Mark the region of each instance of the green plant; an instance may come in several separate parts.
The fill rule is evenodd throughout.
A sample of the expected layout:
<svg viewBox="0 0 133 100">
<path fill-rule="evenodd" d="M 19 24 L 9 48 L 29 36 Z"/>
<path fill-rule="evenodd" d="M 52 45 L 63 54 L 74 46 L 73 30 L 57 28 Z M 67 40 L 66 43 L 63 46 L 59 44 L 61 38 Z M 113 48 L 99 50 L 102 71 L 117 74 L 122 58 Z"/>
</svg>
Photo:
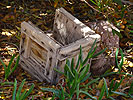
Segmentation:
<svg viewBox="0 0 133 100">
<path fill-rule="evenodd" d="M 82 83 L 88 79 L 90 77 L 91 73 L 88 73 L 90 66 L 90 64 L 86 64 L 88 60 L 89 59 L 93 58 L 99 55 L 105 51 L 106 49 L 103 50 L 96 54 L 94 54 L 96 50 L 97 46 L 95 48 L 96 41 L 97 40 L 95 40 L 89 52 L 88 53 L 87 57 L 83 60 L 82 55 L 82 49 L 80 45 L 80 52 L 76 66 L 74 66 L 74 57 L 71 61 L 71 63 L 67 58 L 66 63 L 64 67 L 64 72 L 62 72 L 56 69 L 55 70 L 60 73 L 64 75 L 65 77 L 65 85 L 60 85 L 60 89 L 54 89 L 46 88 L 42 88 L 43 91 L 48 91 L 53 92 L 55 97 L 57 97 L 61 100 L 67 99 L 71 100 L 75 94 L 76 96 L 75 100 L 76 99 L 79 99 L 79 96 L 81 93 L 86 95 L 87 96 L 92 99 L 93 99 L 97 100 L 96 99 L 98 98 L 94 97 L 87 92 L 88 88 L 89 85 L 97 81 L 98 79 L 99 81 L 99 78 L 92 80 L 87 84 L 85 85 L 81 85 L 81 83 Z"/>
<path fill-rule="evenodd" d="M 132 94 L 133 96 L 133 80 L 132 82 L 128 92 L 129 97 L 133 98 Z"/>
<path fill-rule="evenodd" d="M 19 63 L 20 56 L 18 56 L 15 64 L 13 68 L 11 68 L 11 67 L 13 63 L 13 61 L 15 57 L 15 56 L 14 54 L 11 58 L 11 61 L 10 59 L 9 63 L 7 67 L 4 62 L 0 59 L 0 61 L 2 64 L 4 68 L 5 76 L 5 80 L 7 80 L 7 79 L 11 74 L 12 73 L 14 72 L 17 67 Z"/>
<path fill-rule="evenodd" d="M 130 15 L 127 14 L 131 12 L 128 9 L 131 7 L 128 5 L 123 5 L 121 0 L 91 0 L 89 1 L 93 3 L 93 5 L 89 4 L 86 0 L 81 0 L 83 1 L 94 10 L 98 13 L 97 14 L 101 20 L 102 19 L 103 19 L 104 16 L 104 20 L 105 19 L 112 23 L 119 28 L 120 31 L 119 32 L 113 29 L 112 28 L 112 33 L 117 35 L 121 38 L 125 37 L 125 35 L 128 39 L 129 42 L 130 38 L 132 38 L 131 32 L 129 27 L 132 25 L 128 23 L 128 20 L 132 21 L 130 19 L 130 18 L 125 17 Z M 99 16 L 100 14 L 103 16 Z"/>
<path fill-rule="evenodd" d="M 103 78 L 104 80 L 104 85 L 103 86 L 98 100 L 102 100 L 102 98 L 105 92 L 106 95 L 105 95 L 107 99 L 116 100 L 112 97 L 110 97 L 114 94 L 121 95 L 121 96 L 130 97 L 130 92 L 131 92 L 129 89 L 129 94 L 127 94 L 120 92 L 115 91 L 118 89 L 122 82 L 124 78 L 123 76 L 119 83 L 117 82 L 114 81 L 116 80 L 112 80 L 109 88 L 107 87 L 107 83 L 105 78 Z M 131 89 L 133 84 L 132 84 L 130 88 Z"/>
<path fill-rule="evenodd" d="M 116 52 L 115 58 L 116 64 L 116 66 L 119 70 L 119 74 L 121 72 L 123 64 L 123 57 L 124 57 L 122 49 L 120 49 L 121 59 L 119 64 L 118 61 L 118 55 L 119 49 L 117 49 Z"/>
<path fill-rule="evenodd" d="M 120 49 L 121 58 L 119 63 L 118 60 L 119 47 L 116 51 L 115 57 L 115 61 L 116 63 L 115 68 L 118 68 L 118 71 L 116 72 L 107 72 L 109 71 L 106 72 L 102 75 L 100 76 L 103 77 L 108 76 L 114 74 L 122 74 L 127 75 L 131 77 L 133 77 L 133 75 L 132 75 L 128 73 L 122 72 L 123 67 L 122 69 L 124 56 L 122 49 Z"/>
<path fill-rule="evenodd" d="M 29 96 L 29 95 L 32 91 L 34 87 L 34 84 L 33 83 L 29 90 L 28 90 L 28 92 L 26 92 L 27 90 L 24 91 L 22 94 L 21 91 L 23 87 L 26 80 L 25 78 L 20 85 L 18 89 L 18 90 L 17 90 L 17 80 L 15 79 L 15 82 L 14 82 L 14 90 L 13 90 L 13 96 L 12 96 L 12 100 L 25 100 L 27 96 Z M 16 91 L 17 90 L 17 91 Z"/>
</svg>

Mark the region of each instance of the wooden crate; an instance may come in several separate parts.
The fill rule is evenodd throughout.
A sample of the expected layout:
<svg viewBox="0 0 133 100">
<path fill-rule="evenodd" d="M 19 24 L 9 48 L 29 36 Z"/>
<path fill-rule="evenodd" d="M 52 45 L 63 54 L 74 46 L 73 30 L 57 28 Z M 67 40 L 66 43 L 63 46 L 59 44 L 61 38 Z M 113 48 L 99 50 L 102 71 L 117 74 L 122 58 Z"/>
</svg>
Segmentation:
<svg viewBox="0 0 133 100">
<path fill-rule="evenodd" d="M 56 10 L 53 31 L 51 34 L 53 35 L 52 37 L 48 36 L 49 33 L 41 31 L 40 29 L 35 26 L 30 22 L 23 22 L 21 25 L 21 32 L 20 51 L 20 65 L 33 76 L 36 78 L 41 81 L 45 81 L 45 80 L 50 83 L 55 84 L 58 80 L 59 74 L 52 68 L 56 68 L 62 71 L 63 71 L 66 59 L 70 59 L 74 58 L 76 63 L 78 58 L 80 45 L 82 46 L 83 52 L 83 57 L 86 57 L 89 50 L 93 43 L 96 38 L 98 39 L 97 43 L 98 43 L 100 39 L 100 35 L 97 34 L 87 26 L 85 25 L 76 18 L 69 13 L 65 10 L 65 9 L 61 8 Z"/>
</svg>

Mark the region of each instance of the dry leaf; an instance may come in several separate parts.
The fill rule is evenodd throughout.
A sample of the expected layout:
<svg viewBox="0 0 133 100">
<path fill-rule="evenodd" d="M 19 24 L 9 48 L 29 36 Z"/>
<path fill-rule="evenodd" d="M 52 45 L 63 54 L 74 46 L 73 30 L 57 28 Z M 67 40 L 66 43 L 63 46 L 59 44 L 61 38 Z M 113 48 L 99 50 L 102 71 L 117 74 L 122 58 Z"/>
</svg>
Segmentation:
<svg viewBox="0 0 133 100">
<path fill-rule="evenodd" d="M 99 82 L 98 86 L 97 84 L 97 89 L 101 89 L 103 85 L 104 81 L 102 78 Z"/>
</svg>

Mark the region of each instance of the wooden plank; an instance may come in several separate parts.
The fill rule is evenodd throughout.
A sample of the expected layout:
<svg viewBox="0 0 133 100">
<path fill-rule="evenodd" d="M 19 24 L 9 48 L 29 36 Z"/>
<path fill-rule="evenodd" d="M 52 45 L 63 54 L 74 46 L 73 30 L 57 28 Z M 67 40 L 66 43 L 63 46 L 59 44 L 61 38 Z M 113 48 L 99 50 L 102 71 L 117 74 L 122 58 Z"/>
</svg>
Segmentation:
<svg viewBox="0 0 133 100">
<path fill-rule="evenodd" d="M 56 51 L 61 45 L 62 44 L 57 43 L 51 38 L 44 33 L 44 32 L 39 30 L 38 28 L 31 24 L 26 22 L 22 22 L 21 26 L 22 28 L 21 27 L 21 32 L 24 33 L 33 40 L 40 45 L 45 48 L 48 48 L 49 50 L 53 49 L 51 50 Z"/>
<path fill-rule="evenodd" d="M 50 83 L 51 82 L 49 78 L 48 80 L 48 77 L 43 74 L 42 72 L 46 71 L 44 69 L 40 67 L 40 65 L 34 62 L 33 59 L 32 57 L 32 59 L 30 58 L 26 59 L 22 57 L 21 56 L 20 63 L 24 69 L 28 72 L 33 76 L 38 79 L 38 80 L 42 82 L 46 80 L 46 81 Z"/>
<path fill-rule="evenodd" d="M 23 56 L 26 58 L 28 58 L 30 54 L 30 50 L 31 46 L 30 48 L 31 44 L 31 39 L 28 37 L 26 37 L 26 42 L 24 46 L 26 47 L 24 47 L 25 51 Z"/>
</svg>

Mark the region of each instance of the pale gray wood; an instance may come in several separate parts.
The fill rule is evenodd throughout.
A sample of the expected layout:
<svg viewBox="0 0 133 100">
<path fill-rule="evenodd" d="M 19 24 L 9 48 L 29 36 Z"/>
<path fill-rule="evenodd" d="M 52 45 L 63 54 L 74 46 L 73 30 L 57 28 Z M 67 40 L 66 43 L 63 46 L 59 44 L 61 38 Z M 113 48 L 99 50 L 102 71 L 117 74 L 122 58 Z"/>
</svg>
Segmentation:
<svg viewBox="0 0 133 100">
<path fill-rule="evenodd" d="M 78 57 L 80 49 L 80 45 L 82 46 L 83 54 L 83 58 L 84 60 L 95 39 L 97 39 L 97 45 L 99 46 L 100 41 L 102 37 L 98 34 L 97 34 L 87 26 L 74 17 L 69 13 L 62 8 L 61 8 L 57 10 L 56 11 L 53 32 L 53 37 L 49 37 L 49 35 L 47 35 L 47 32 L 43 32 L 38 28 L 30 22 L 23 22 L 21 25 L 21 31 L 22 37 L 21 35 L 20 49 L 20 53 L 21 61 L 20 63 L 22 67 L 26 70 L 33 76 L 37 78 L 38 80 L 43 81 L 45 80 L 50 83 L 56 84 L 57 80 L 58 82 L 59 74 L 53 70 L 56 68 L 60 70 L 60 71 L 64 71 L 64 66 L 66 62 L 66 59 L 72 60 L 70 59 L 74 58 L 74 63 L 76 64 Z M 57 33 L 54 31 L 58 31 Z"/>
<path fill-rule="evenodd" d="M 56 51 L 56 49 L 60 47 L 60 44 L 59 43 L 55 43 L 57 42 L 55 41 L 44 33 L 44 32 L 40 30 L 32 24 L 31 23 L 23 22 L 22 21 L 21 28 L 22 26 L 21 30 L 23 34 L 24 33 L 37 43 L 41 46 L 45 48 L 51 48 L 51 49 Z"/>
<path fill-rule="evenodd" d="M 76 18 L 69 13 L 63 8 L 59 8 L 61 9 L 57 9 L 56 11 L 54 23 L 54 28 L 53 26 L 54 35 L 53 33 L 54 38 L 57 38 L 55 39 L 61 43 L 61 44 L 66 45 L 76 41 L 77 40 L 87 37 L 92 34 L 95 34 L 95 32 L 91 29 Z"/>
</svg>

